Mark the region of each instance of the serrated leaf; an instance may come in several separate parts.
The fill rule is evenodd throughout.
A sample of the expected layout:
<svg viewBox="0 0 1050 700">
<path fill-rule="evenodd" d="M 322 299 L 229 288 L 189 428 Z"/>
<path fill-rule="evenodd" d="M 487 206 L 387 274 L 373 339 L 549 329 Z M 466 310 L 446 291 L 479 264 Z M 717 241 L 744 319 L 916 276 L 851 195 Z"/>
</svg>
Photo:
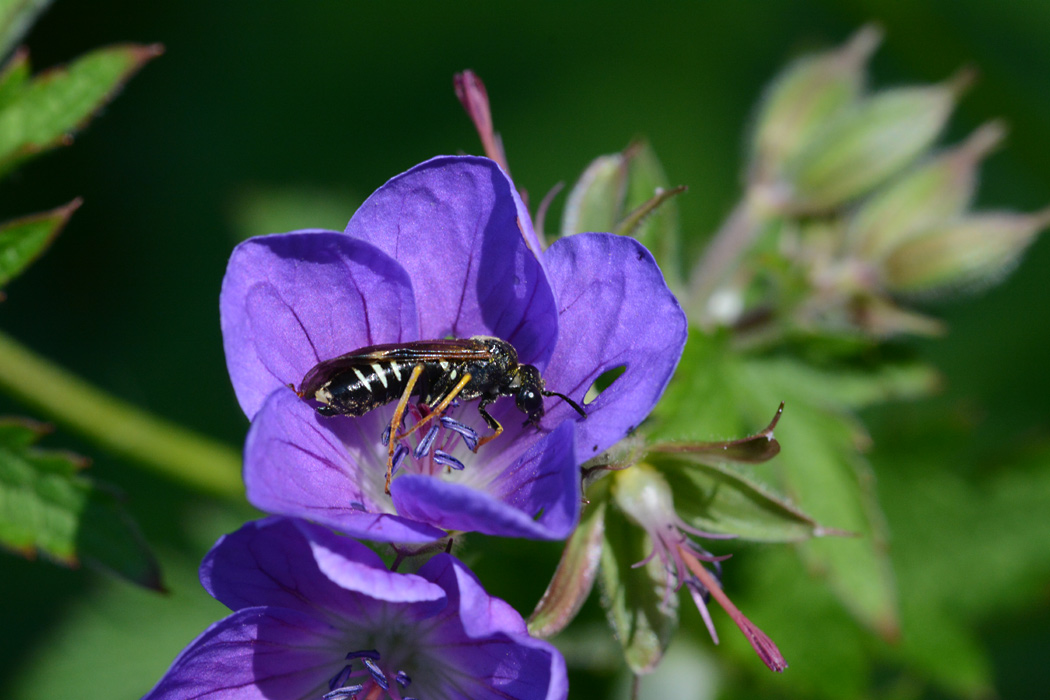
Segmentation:
<svg viewBox="0 0 1050 700">
<path fill-rule="evenodd" d="M 16 277 L 43 252 L 66 223 L 72 214 L 81 205 L 81 200 L 77 199 L 64 206 L 45 213 L 33 215 L 0 224 L 0 289 Z"/>
<path fill-rule="evenodd" d="M 109 47 L 90 52 L 65 67 L 43 73 L 21 88 L 0 114 L 0 174 L 6 173 L 27 157 L 69 142 L 72 132 L 84 126 L 92 115 L 113 97 L 117 91 L 143 64 L 161 53 L 160 46 L 129 45 Z"/>
<path fill-rule="evenodd" d="M 567 542 L 557 568 L 544 594 L 528 621 L 528 628 L 531 635 L 542 638 L 552 637 L 566 627 L 577 614 L 591 591 L 598 572 L 604 540 L 605 513 L 607 500 L 604 495 L 589 494 L 591 501 L 584 509 L 580 522 Z"/>
<path fill-rule="evenodd" d="M 632 524 L 618 509 L 610 508 L 606 512 L 604 545 L 602 550 L 600 576 L 603 607 L 621 645 L 629 668 L 636 674 L 650 673 L 659 662 L 677 625 L 678 596 L 666 588 L 666 573 L 658 557 L 635 569 L 632 565 L 648 557 L 647 539 L 642 529 Z"/>
<path fill-rule="evenodd" d="M 51 0 L 0 0 L 0 58 L 5 57 L 21 39 L 32 25 L 39 14 L 50 4 Z"/>
<path fill-rule="evenodd" d="M 85 464 L 85 459 L 63 452 L 37 449 L 33 445 L 46 429 L 38 424 L 16 419 L 0 419 L 0 543 L 27 556 L 40 552 L 65 565 L 74 566 L 82 561 L 99 565 L 142 586 L 161 590 L 159 568 L 132 522 L 123 510 L 114 494 L 78 473 Z"/>
<path fill-rule="evenodd" d="M 776 460 L 760 470 L 749 471 L 749 478 L 785 494 L 797 507 L 824 526 L 858 534 L 853 538 L 814 539 L 799 545 L 799 551 L 810 569 L 822 577 L 854 616 L 889 639 L 898 633 L 896 589 L 887 552 L 882 515 L 874 494 L 873 477 L 859 449 L 868 442 L 865 431 L 850 410 L 850 403 L 871 397 L 872 391 L 843 390 L 832 380 L 796 359 L 734 354 L 724 337 L 712 337 L 693 331 L 678 372 L 656 412 L 658 437 L 662 440 L 745 434 L 762 420 L 770 405 L 784 401 L 790 418 L 781 421 L 776 431 L 783 450 Z M 820 391 L 821 381 L 832 390 Z"/>
</svg>

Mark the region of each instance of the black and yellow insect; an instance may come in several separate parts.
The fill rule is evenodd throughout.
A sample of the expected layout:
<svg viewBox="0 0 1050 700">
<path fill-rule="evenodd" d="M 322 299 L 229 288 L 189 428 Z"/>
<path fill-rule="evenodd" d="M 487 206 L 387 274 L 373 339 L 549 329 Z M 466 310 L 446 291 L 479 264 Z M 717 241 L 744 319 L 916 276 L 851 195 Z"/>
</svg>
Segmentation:
<svg viewBox="0 0 1050 700">
<path fill-rule="evenodd" d="M 469 400 L 480 399 L 477 410 L 494 433 L 479 440 L 473 450 L 501 435 L 504 427 L 485 409 L 499 398 L 513 396 L 518 409 L 526 415 L 525 425 L 538 423 L 544 414 L 543 397 L 554 396 L 561 398 L 582 416 L 587 416 L 580 406 L 564 394 L 546 390 L 540 373 L 535 366 L 519 364 L 515 348 L 503 339 L 487 336 L 474 336 L 468 339 L 443 339 L 368 346 L 319 363 L 306 373 L 297 392 L 300 397 L 318 401 L 317 412 L 327 416 L 338 415 L 361 416 L 394 400 L 398 401 L 391 423 L 385 489 L 389 494 L 395 444 L 427 423 L 440 418 L 454 399 Z M 397 434 L 411 396 L 419 396 L 421 404 L 429 409 L 424 416 L 405 432 Z"/>
</svg>

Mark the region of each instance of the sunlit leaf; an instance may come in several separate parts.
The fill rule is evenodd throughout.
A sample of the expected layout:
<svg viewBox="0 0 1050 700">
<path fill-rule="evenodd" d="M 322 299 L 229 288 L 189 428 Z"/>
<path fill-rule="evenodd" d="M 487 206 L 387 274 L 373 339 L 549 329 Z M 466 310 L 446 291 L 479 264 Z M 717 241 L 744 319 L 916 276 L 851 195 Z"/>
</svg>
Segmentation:
<svg viewBox="0 0 1050 700">
<path fill-rule="evenodd" d="M 0 175 L 7 172 L 28 157 L 71 141 L 71 134 L 84 126 L 87 122 L 143 64 L 161 53 L 160 46 L 128 45 L 110 47 L 91 52 L 62 68 L 50 70 L 25 83 L 0 112 Z"/>
<path fill-rule="evenodd" d="M 64 452 L 37 449 L 34 444 L 45 430 L 42 425 L 15 419 L 1 419 L 0 424 L 0 543 L 30 558 L 40 552 L 65 565 L 74 566 L 82 561 L 103 567 L 140 585 L 155 589 L 162 589 L 158 566 L 115 494 L 79 474 L 86 463 L 84 459 Z"/>
<path fill-rule="evenodd" d="M 49 212 L 30 216 L 0 224 L 0 287 L 6 286 L 11 280 L 17 276 L 44 251 L 81 203 L 79 199 Z"/>
</svg>

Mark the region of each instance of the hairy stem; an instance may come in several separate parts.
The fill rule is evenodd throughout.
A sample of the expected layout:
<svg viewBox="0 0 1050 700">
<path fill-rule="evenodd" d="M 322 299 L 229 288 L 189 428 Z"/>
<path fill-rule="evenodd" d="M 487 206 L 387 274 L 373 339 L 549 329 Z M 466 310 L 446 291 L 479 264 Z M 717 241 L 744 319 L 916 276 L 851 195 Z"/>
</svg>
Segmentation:
<svg viewBox="0 0 1050 700">
<path fill-rule="evenodd" d="M 241 454 L 226 445 L 150 415 L 141 409 L 116 398 L 35 354 L 5 334 L 0 333 L 0 388 L 35 410 L 113 453 L 138 463 L 171 480 L 208 494 L 225 498 L 242 499 L 244 492 L 240 474 Z"/>
</svg>

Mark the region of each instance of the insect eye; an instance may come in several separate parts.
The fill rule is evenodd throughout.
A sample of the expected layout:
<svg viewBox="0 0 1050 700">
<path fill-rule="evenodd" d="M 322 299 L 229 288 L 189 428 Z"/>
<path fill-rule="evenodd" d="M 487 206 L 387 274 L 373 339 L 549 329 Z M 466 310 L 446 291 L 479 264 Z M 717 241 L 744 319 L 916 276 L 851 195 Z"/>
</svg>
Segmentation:
<svg viewBox="0 0 1050 700">
<path fill-rule="evenodd" d="M 516 404 L 519 410 L 528 415 L 530 420 L 536 420 L 543 415 L 543 398 L 541 394 L 533 388 L 527 387 L 523 387 L 518 393 L 516 397 Z"/>
</svg>

